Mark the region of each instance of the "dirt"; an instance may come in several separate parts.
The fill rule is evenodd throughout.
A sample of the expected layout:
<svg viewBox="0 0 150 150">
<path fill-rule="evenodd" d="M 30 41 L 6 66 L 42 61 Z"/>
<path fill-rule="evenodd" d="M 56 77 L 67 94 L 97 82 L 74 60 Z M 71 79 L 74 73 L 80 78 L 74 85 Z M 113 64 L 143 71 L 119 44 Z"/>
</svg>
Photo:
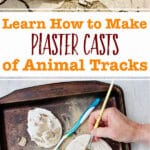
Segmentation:
<svg viewBox="0 0 150 150">
<path fill-rule="evenodd" d="M 126 2 L 123 0 L 95 0 L 92 4 L 87 6 L 83 5 L 83 3 L 87 3 L 83 0 L 12 0 L 0 0 L 0 11 L 23 11 L 64 11 L 85 11 L 83 12 L 90 11 L 97 11 L 101 12 L 111 11 L 128 11 L 132 10 L 136 11 L 143 10 L 144 6 L 144 0 L 127 0 Z M 89 1 L 94 1 L 92 0 L 86 0 Z"/>
<path fill-rule="evenodd" d="M 79 10 L 77 11 L 82 10 L 86 11 L 95 9 L 98 10 L 102 9 L 100 10 L 103 11 L 105 10 L 103 9 L 107 9 L 108 11 L 107 7 L 105 7 L 102 3 L 97 1 L 98 2 L 94 2 L 91 6 L 92 7 L 83 6 L 77 2 L 79 1 L 77 0 L 66 0 L 62 6 L 61 9 L 69 9 L 67 10 L 72 9 L 76 9 L 76 11 Z"/>
<path fill-rule="evenodd" d="M 9 10 L 10 11 L 69 11 L 67 10 L 72 11 L 98 11 L 96 10 L 103 11 L 108 11 L 107 7 L 105 6 L 100 2 L 94 2 L 90 7 L 84 6 L 80 4 L 79 4 L 78 0 L 13 0 L 15 1 L 9 0 L 5 0 L 1 3 L 0 4 L 0 10 L 3 11 Z"/>
</svg>

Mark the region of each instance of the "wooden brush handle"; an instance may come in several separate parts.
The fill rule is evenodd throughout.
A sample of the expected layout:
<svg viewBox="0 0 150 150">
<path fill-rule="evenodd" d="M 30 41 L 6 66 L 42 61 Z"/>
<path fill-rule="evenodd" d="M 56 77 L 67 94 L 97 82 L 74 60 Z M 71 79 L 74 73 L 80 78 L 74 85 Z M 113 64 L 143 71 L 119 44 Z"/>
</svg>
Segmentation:
<svg viewBox="0 0 150 150">
<path fill-rule="evenodd" d="M 100 122 L 104 111 L 105 109 L 109 98 L 113 87 L 113 83 L 114 83 L 112 80 L 110 87 L 109 85 L 109 89 L 108 90 L 104 101 L 99 114 L 95 124 L 94 127 L 94 128 L 98 128 Z"/>
</svg>

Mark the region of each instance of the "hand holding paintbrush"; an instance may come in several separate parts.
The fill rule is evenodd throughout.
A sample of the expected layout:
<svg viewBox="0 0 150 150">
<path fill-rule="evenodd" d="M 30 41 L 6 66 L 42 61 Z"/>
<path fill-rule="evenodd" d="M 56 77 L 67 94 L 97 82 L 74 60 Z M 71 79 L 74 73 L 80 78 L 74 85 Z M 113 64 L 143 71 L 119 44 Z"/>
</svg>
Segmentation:
<svg viewBox="0 0 150 150">
<path fill-rule="evenodd" d="M 104 101 L 99 114 L 95 124 L 94 127 L 94 129 L 98 127 L 101 120 L 102 116 L 107 104 L 109 97 L 113 87 L 113 83 L 115 82 L 112 81 L 110 86 L 108 90 Z M 86 150 L 91 150 L 91 143 L 92 145 L 93 136 L 91 135 L 89 142 L 86 148 Z"/>
</svg>

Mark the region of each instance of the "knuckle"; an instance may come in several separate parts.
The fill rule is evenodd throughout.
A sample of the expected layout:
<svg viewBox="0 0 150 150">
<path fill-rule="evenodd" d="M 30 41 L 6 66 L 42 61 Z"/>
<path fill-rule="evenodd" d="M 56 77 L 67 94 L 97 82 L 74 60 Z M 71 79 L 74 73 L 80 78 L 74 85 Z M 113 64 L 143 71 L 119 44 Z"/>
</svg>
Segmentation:
<svg viewBox="0 0 150 150">
<path fill-rule="evenodd" d="M 114 113 L 112 114 L 116 113 L 117 109 L 115 107 L 111 107 L 110 109 L 109 107 L 109 111 L 111 114 Z"/>
</svg>

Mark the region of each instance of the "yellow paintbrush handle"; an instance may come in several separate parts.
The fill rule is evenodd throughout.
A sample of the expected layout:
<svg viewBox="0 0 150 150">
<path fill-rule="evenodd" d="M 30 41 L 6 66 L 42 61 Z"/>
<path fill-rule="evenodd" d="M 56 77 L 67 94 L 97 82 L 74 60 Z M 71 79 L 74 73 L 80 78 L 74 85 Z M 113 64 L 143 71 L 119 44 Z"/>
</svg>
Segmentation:
<svg viewBox="0 0 150 150">
<path fill-rule="evenodd" d="M 94 124 L 94 129 L 97 128 L 98 128 L 100 121 L 102 117 L 102 113 L 103 115 L 102 110 L 100 110 L 100 112 L 96 121 L 95 126 Z"/>
<path fill-rule="evenodd" d="M 107 92 L 105 99 L 103 103 L 99 114 L 95 124 L 94 127 L 95 128 L 97 128 L 98 127 L 101 120 L 102 116 L 107 104 L 110 94 L 112 90 L 113 84 L 115 82 L 112 81 L 110 86 Z"/>
</svg>

